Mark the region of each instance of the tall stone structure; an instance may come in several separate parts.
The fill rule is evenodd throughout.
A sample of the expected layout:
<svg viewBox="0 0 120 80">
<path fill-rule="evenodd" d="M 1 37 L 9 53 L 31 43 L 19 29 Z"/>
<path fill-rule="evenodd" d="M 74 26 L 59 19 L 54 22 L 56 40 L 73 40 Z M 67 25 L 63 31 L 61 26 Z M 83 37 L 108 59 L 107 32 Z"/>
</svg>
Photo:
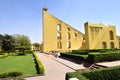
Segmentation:
<svg viewBox="0 0 120 80">
<path fill-rule="evenodd" d="M 44 52 L 59 51 L 70 51 L 76 49 L 104 49 L 119 48 L 120 44 L 119 40 L 116 34 L 116 30 L 115 26 L 109 25 L 111 26 L 106 26 L 102 24 L 91 24 L 87 22 L 86 24 L 85 22 L 85 34 L 84 34 L 77 30 L 72 27 L 59 19 L 48 13 L 47 8 L 43 8 L 43 50 Z"/>
<path fill-rule="evenodd" d="M 69 25 L 58 19 L 52 15 L 47 12 L 47 8 L 43 8 L 43 50 L 44 52 L 55 51 L 69 51 L 73 49 L 79 49 L 82 45 L 84 34 L 83 34 Z"/>
<path fill-rule="evenodd" d="M 102 24 L 91 24 L 87 22 L 86 24 L 85 22 L 85 36 L 86 42 L 85 40 L 86 48 L 87 49 L 110 49 L 119 48 L 119 40 L 116 34 L 116 27 L 112 25 L 106 26 Z"/>
</svg>

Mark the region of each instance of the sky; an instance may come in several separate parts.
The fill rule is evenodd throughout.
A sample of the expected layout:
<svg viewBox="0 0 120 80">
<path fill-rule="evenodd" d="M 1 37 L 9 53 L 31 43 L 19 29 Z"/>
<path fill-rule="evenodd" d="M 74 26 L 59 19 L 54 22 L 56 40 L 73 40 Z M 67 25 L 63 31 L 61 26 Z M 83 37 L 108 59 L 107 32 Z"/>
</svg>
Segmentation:
<svg viewBox="0 0 120 80">
<path fill-rule="evenodd" d="M 48 8 L 48 12 L 61 20 L 66 23 L 77 29 L 81 32 L 84 33 L 84 23 L 87 22 L 93 23 L 97 24 L 102 23 L 107 26 L 108 25 L 115 25 L 116 27 L 117 36 L 118 35 L 120 35 L 120 0 L 0 0 L 0 34 L 11 34 L 9 35 L 18 34 L 22 34 L 27 35 L 30 39 L 32 43 L 39 42 L 37 43 L 42 43 L 42 10 L 45 6 L 46 7 Z"/>
</svg>

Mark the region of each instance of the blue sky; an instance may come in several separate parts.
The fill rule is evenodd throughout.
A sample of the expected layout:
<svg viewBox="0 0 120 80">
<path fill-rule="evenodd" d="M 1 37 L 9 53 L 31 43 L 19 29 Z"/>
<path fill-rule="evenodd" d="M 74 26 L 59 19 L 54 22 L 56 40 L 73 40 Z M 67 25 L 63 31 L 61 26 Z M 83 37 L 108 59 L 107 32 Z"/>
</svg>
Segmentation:
<svg viewBox="0 0 120 80">
<path fill-rule="evenodd" d="M 102 23 L 106 25 L 115 25 L 116 27 L 117 35 L 120 35 L 120 0 L 0 0 L 0 33 L 3 34 L 7 33 L 8 34 L 23 34 L 29 36 L 29 39 L 30 37 L 32 43 L 37 42 L 41 43 L 42 41 L 42 8 L 46 6 L 47 8 L 48 6 L 48 12 L 61 20 L 72 26 L 77 29 L 83 33 L 84 33 L 84 24 L 85 22 L 96 23 Z"/>
</svg>

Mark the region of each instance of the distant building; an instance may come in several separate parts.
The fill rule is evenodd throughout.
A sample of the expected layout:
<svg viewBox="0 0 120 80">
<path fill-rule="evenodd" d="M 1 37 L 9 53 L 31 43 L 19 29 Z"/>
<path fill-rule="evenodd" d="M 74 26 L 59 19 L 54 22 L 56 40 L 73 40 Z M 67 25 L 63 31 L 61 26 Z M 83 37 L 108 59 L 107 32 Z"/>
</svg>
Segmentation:
<svg viewBox="0 0 120 80">
<path fill-rule="evenodd" d="M 85 34 L 84 34 L 79 31 L 75 29 L 71 26 L 65 23 L 52 15 L 47 12 L 48 9 L 47 8 L 43 8 L 43 50 L 44 52 L 59 51 L 70 51 L 76 49 L 105 49 L 120 48 L 120 43 L 118 38 L 116 34 L 116 27 L 111 25 L 110 26 L 106 26 L 100 23 L 101 24 L 91 24 L 87 22 L 86 24 L 85 22 Z"/>
</svg>

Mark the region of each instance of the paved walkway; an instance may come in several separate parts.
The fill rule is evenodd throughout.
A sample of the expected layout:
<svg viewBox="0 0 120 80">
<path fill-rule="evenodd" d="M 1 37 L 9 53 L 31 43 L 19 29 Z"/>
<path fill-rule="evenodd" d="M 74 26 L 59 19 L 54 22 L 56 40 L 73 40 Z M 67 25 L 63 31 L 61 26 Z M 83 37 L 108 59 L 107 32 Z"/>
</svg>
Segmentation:
<svg viewBox="0 0 120 80">
<path fill-rule="evenodd" d="M 49 55 L 42 53 L 37 52 L 36 54 L 40 60 L 43 64 L 45 68 L 45 75 L 43 76 L 29 77 L 25 79 L 28 80 L 65 80 L 65 74 L 68 72 L 72 72 L 74 71 L 88 68 L 91 64 L 86 63 L 82 63 L 78 64 L 68 60 L 61 58 L 57 58 L 52 55 Z M 120 61 L 112 61 L 114 62 L 109 62 L 97 63 L 97 64 L 109 67 L 120 65 Z"/>
<path fill-rule="evenodd" d="M 105 62 L 98 63 L 96 64 L 104 66 L 108 67 L 119 66 L 120 65 L 120 61 L 112 61 L 110 62 Z"/>
<path fill-rule="evenodd" d="M 61 62 L 56 61 L 55 57 L 54 57 L 51 55 L 49 55 L 41 53 L 36 53 L 40 60 L 43 64 L 45 67 L 45 76 L 41 76 L 33 77 L 26 78 L 26 80 L 65 80 L 65 76 L 66 72 L 73 72 L 74 70 L 60 63 Z M 59 59 L 58 57 L 57 61 L 58 59 Z"/>
</svg>

